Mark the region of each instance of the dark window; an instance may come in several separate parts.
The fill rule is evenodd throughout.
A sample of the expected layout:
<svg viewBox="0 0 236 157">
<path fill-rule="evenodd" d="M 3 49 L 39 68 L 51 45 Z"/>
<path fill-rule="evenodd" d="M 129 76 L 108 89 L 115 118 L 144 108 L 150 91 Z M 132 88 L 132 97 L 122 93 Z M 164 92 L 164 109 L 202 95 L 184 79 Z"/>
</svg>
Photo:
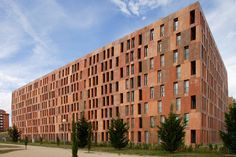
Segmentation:
<svg viewBox="0 0 236 157">
<path fill-rule="evenodd" d="M 141 142 L 141 131 L 138 131 L 138 142 Z"/>
<path fill-rule="evenodd" d="M 141 76 L 138 76 L 137 86 L 140 87 L 141 87 Z"/>
<path fill-rule="evenodd" d="M 123 93 L 121 93 L 120 96 L 120 103 L 123 103 Z"/>
<path fill-rule="evenodd" d="M 196 130 L 191 130 L 191 143 L 196 143 Z"/>
<path fill-rule="evenodd" d="M 196 23 L 195 22 L 195 10 L 191 10 L 193 11 L 190 11 L 190 24 Z"/>
<path fill-rule="evenodd" d="M 123 52 L 124 50 L 124 45 L 123 41 L 120 45 L 120 51 Z"/>
<path fill-rule="evenodd" d="M 139 128 L 142 128 L 142 117 L 139 117 Z"/>
<path fill-rule="evenodd" d="M 119 91 L 119 82 L 117 80 L 116 85 L 116 91 Z"/>
<path fill-rule="evenodd" d="M 131 49 L 130 48 L 130 40 L 127 40 L 127 50 Z"/>
<path fill-rule="evenodd" d="M 191 75 L 195 75 L 196 73 L 196 61 L 192 61 L 191 64 Z"/>
<path fill-rule="evenodd" d="M 192 96 L 191 97 L 191 109 L 196 109 L 196 96 L 194 95 Z"/>
<path fill-rule="evenodd" d="M 119 107 L 116 107 L 116 116 L 119 116 Z"/>
<path fill-rule="evenodd" d="M 120 78 L 123 78 L 123 68 L 120 68 Z"/>
<path fill-rule="evenodd" d="M 141 59 L 141 48 L 138 48 L 137 58 L 140 59 Z"/>
<path fill-rule="evenodd" d="M 116 65 L 118 68 L 119 64 L 119 57 L 116 57 Z"/>
<path fill-rule="evenodd" d="M 142 100 L 142 89 L 140 89 L 139 92 L 139 100 Z"/>
<path fill-rule="evenodd" d="M 139 34 L 139 45 L 143 44 L 142 43 L 142 34 Z"/>
<path fill-rule="evenodd" d="M 138 114 L 141 114 L 141 104 L 139 102 L 138 107 Z"/>
<path fill-rule="evenodd" d="M 132 38 L 131 43 L 131 48 L 134 48 L 135 46 L 135 38 Z"/>
<path fill-rule="evenodd" d="M 142 72 L 142 61 L 140 61 L 139 64 L 139 72 Z"/>
<path fill-rule="evenodd" d="M 191 30 L 191 40 L 196 40 L 196 27 L 192 27 Z"/>
</svg>

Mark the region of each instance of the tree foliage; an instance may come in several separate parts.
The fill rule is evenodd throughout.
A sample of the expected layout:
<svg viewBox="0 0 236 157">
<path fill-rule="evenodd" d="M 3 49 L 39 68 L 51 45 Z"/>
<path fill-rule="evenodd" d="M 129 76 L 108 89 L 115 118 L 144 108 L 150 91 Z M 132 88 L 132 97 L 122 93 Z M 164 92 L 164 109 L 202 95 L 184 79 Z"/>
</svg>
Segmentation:
<svg viewBox="0 0 236 157">
<path fill-rule="evenodd" d="M 84 148 L 88 143 L 88 129 L 89 125 L 87 121 L 84 116 L 79 120 L 78 125 L 78 145 L 80 148 Z"/>
<path fill-rule="evenodd" d="M 89 123 L 88 128 L 88 139 L 87 137 L 88 144 L 87 142 L 88 152 L 89 152 L 91 148 L 92 142 L 92 127 L 91 123 Z"/>
<path fill-rule="evenodd" d="M 179 118 L 176 114 L 171 111 L 168 116 L 169 117 L 165 117 L 165 122 L 161 122 L 160 126 L 158 126 L 159 130 L 158 131 L 159 138 L 161 139 L 161 146 L 163 149 L 172 153 L 179 149 L 184 143 L 184 140 L 185 134 L 184 130 L 186 126 L 186 121 L 181 118 Z"/>
<path fill-rule="evenodd" d="M 127 146 L 129 141 L 127 136 L 128 134 L 128 129 L 129 129 L 126 123 L 125 124 L 119 116 L 117 119 L 113 119 L 110 127 L 109 128 L 109 138 L 111 145 L 115 148 L 120 150 L 121 149 Z"/>
<path fill-rule="evenodd" d="M 78 155 L 78 146 L 79 148 L 78 141 L 78 134 L 77 123 L 75 123 L 74 118 L 73 116 L 72 125 L 72 157 L 78 157 L 77 153 Z"/>
<path fill-rule="evenodd" d="M 225 147 L 227 147 L 230 151 L 232 153 L 236 154 L 236 104 L 234 104 L 229 108 L 229 112 L 225 113 L 225 129 L 226 129 L 224 133 L 224 131 L 220 131 L 220 136 L 223 141 Z"/>
<path fill-rule="evenodd" d="M 11 127 L 8 129 L 8 133 L 10 137 L 13 142 L 18 142 L 19 139 L 21 134 L 17 127 L 15 126 L 17 125 L 13 125 L 13 127 Z"/>
</svg>

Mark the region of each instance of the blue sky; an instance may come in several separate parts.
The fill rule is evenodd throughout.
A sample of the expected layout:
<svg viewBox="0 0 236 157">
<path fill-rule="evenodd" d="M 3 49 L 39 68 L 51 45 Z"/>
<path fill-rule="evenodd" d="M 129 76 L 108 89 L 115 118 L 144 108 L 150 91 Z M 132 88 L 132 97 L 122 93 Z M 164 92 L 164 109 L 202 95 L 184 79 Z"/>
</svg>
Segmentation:
<svg viewBox="0 0 236 157">
<path fill-rule="evenodd" d="M 151 23 L 196 1 L 193 0 L 99 0 L 20 0 L 1 0 L 0 5 L 0 107 L 10 112 L 11 110 L 11 91 L 34 79 L 76 59 L 125 35 Z M 236 0 L 200 0 L 202 7 L 211 29 L 228 71 L 229 85 L 229 95 L 236 97 L 236 83 L 233 78 L 236 78 L 236 43 L 236 17 Z"/>
</svg>

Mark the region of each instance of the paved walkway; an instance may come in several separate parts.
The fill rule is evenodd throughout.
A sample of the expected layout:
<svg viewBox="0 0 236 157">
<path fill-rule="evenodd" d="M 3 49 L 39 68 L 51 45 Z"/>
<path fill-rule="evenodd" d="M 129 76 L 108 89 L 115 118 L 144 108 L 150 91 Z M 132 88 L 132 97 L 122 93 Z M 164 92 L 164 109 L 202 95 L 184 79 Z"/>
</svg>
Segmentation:
<svg viewBox="0 0 236 157">
<path fill-rule="evenodd" d="M 23 150 L 15 151 L 3 154 L 0 154 L 0 157 L 71 157 L 71 149 L 55 148 L 48 147 L 32 146 L 28 146 L 28 148 L 27 150 Z M 139 156 L 131 155 L 120 155 L 111 153 L 99 152 L 93 152 L 89 153 L 85 151 L 81 151 L 81 149 L 78 154 L 79 157 L 137 157 Z M 24 146 L 20 146 L 20 148 L 24 149 Z M 5 143 L 4 145 L 6 145 Z"/>
</svg>

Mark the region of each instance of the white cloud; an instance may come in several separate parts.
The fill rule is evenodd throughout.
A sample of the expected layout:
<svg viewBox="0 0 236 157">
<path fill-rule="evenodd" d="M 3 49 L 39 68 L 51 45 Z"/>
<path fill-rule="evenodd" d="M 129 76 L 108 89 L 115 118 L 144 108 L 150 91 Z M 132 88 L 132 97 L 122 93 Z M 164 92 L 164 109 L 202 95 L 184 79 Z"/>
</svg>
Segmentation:
<svg viewBox="0 0 236 157">
<path fill-rule="evenodd" d="M 111 0 L 120 10 L 122 12 L 128 15 L 139 16 L 145 13 L 149 10 L 155 9 L 159 7 L 168 5 L 171 1 L 172 0 Z"/>
</svg>

